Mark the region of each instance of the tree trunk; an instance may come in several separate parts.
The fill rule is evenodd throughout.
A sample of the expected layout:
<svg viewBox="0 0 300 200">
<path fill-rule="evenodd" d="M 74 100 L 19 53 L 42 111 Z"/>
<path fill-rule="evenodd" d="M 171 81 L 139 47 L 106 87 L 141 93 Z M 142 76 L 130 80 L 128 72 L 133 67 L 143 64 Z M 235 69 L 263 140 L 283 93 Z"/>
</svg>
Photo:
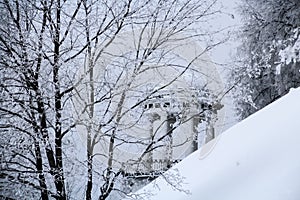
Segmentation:
<svg viewBox="0 0 300 200">
<path fill-rule="evenodd" d="M 93 198 L 91 197 L 93 182 L 93 165 L 92 148 L 91 134 L 90 130 L 88 130 L 87 143 L 87 167 L 88 177 L 86 193 L 86 200 L 90 200 Z"/>
<path fill-rule="evenodd" d="M 47 187 L 45 177 L 43 171 L 43 163 L 40 148 L 39 143 L 36 139 L 35 142 L 34 147 L 36 159 L 36 165 L 38 173 L 40 188 L 41 186 L 41 199 L 44 200 L 48 200 L 49 198 L 48 199 Z"/>
<path fill-rule="evenodd" d="M 66 196 L 64 180 L 64 176 L 62 152 L 62 140 L 61 113 L 62 111 L 61 98 L 59 76 L 59 70 L 60 66 L 59 62 L 60 56 L 60 27 L 61 7 L 60 0 L 57 0 L 56 13 L 56 23 L 54 43 L 54 56 L 53 75 L 53 79 L 55 94 L 55 100 L 54 98 L 55 104 L 55 142 L 56 170 L 54 180 L 55 178 L 55 183 L 58 195 L 57 199 L 64 200 L 66 199 Z"/>
</svg>

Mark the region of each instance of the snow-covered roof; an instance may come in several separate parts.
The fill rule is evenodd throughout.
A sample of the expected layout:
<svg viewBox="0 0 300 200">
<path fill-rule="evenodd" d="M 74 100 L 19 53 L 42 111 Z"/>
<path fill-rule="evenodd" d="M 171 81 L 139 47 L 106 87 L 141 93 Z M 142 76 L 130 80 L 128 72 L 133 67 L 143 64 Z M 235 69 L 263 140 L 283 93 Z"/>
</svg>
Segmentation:
<svg viewBox="0 0 300 200">
<path fill-rule="evenodd" d="M 132 196 L 142 194 L 154 194 L 146 199 L 157 200 L 171 199 L 174 200 L 246 200 L 260 199 L 265 200 L 298 200 L 300 196 L 300 88 L 289 91 L 290 93 L 244 120 L 231 128 L 199 150 L 195 152 L 165 173 L 167 177 L 179 180 L 175 170 L 176 168 L 182 177 L 183 185 L 174 185 L 186 191 L 190 194 L 176 190 L 166 182 L 165 178 L 161 177 L 140 190 Z M 136 197 L 141 200 L 141 195 Z"/>
</svg>

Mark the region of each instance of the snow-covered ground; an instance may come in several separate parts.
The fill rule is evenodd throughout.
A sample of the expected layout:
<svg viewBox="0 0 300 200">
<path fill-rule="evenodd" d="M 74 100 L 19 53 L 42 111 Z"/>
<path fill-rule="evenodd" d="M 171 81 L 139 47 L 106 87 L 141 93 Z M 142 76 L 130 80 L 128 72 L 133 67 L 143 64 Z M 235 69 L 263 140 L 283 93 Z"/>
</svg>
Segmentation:
<svg viewBox="0 0 300 200">
<path fill-rule="evenodd" d="M 289 91 L 290 93 L 226 131 L 220 136 L 186 158 L 167 173 L 172 175 L 174 168 L 178 169 L 185 183 L 181 188 L 185 190 L 189 190 L 189 194 L 175 190 L 166 182 L 164 178 L 159 178 L 155 181 L 140 190 L 135 194 L 154 194 L 148 199 L 155 200 L 162 200 L 166 199 L 179 200 L 254 200 L 300 200 L 300 194 L 300 92 L 300 88 Z M 136 198 L 141 199 L 141 195 Z"/>
</svg>

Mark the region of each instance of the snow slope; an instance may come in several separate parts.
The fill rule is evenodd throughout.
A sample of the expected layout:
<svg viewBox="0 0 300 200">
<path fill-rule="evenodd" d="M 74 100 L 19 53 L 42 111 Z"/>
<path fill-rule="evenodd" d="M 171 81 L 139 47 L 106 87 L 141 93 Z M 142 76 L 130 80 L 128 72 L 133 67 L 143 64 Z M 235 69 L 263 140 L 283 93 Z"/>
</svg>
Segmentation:
<svg viewBox="0 0 300 200">
<path fill-rule="evenodd" d="M 155 200 L 163 200 L 167 199 L 178 200 L 252 200 L 300 200 L 300 88 L 289 91 L 290 93 L 226 131 L 220 136 L 189 156 L 176 166 L 182 176 L 185 177 L 183 188 L 189 190 L 191 194 L 188 194 L 174 190 L 170 186 L 163 178 L 160 178 L 140 190 L 135 194 L 155 194 L 148 199 Z M 171 168 L 169 173 L 173 173 Z M 142 199 L 139 195 L 138 199 Z"/>
</svg>

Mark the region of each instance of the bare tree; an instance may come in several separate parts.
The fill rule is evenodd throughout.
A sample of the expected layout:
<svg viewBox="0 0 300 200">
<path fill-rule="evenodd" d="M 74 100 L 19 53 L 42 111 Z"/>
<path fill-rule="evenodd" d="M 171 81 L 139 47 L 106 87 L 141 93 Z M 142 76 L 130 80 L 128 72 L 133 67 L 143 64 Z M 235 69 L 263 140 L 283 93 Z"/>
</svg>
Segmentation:
<svg viewBox="0 0 300 200">
<path fill-rule="evenodd" d="M 212 48 L 215 44 L 209 46 L 196 54 L 187 62 L 183 64 L 178 63 L 179 58 L 175 51 L 206 37 L 208 32 L 196 28 L 202 21 L 206 22 L 210 16 L 217 12 L 214 8 L 216 1 L 148 1 L 142 2 L 124 1 L 116 6 L 114 3 L 102 5 L 97 9 L 92 10 L 92 4 L 84 3 L 84 7 L 86 15 L 85 28 L 87 48 L 84 68 L 78 77 L 81 83 L 76 88 L 76 111 L 79 117 L 77 121 L 87 139 L 87 155 L 88 177 L 86 193 L 86 199 L 92 199 L 93 181 L 93 174 L 100 174 L 102 180 L 99 199 L 106 199 L 113 190 L 122 191 L 117 182 L 125 173 L 121 165 L 119 147 L 131 144 L 145 148 L 138 158 L 130 161 L 137 166 L 142 165 L 144 157 L 150 152 L 163 146 L 168 137 L 172 137 L 172 132 L 177 127 L 172 128 L 163 135 L 157 134 L 168 121 L 164 121 L 157 130 L 153 130 L 154 134 L 152 139 L 135 139 L 126 134 L 133 127 L 143 123 L 144 110 L 140 108 L 158 93 L 172 86 L 190 70 L 197 61 L 203 59 L 203 54 Z M 165 72 L 174 73 L 169 79 L 160 85 L 151 84 L 148 79 L 159 71 L 166 76 Z M 104 14 L 97 20 L 98 28 L 91 25 L 96 22 L 91 20 L 101 9 Z M 101 159 L 102 163 L 100 169 L 93 165 L 95 158 Z M 127 120 L 132 114 L 136 116 L 131 122 Z M 177 113 L 177 119 L 183 110 Z M 179 122 L 184 124 L 189 119 Z M 97 150 L 102 145 L 102 151 Z"/>
<path fill-rule="evenodd" d="M 68 8 L 68 13 L 62 8 L 68 6 L 66 2 L 56 1 L 9 1 L 3 0 L 1 4 L 1 11 L 6 20 L 1 27 L 1 72 L 3 76 L 1 80 L 1 90 L 2 94 L 1 105 L 1 127 L 3 138 L 14 138 L 14 142 L 4 143 L 3 149 L 9 154 L 3 155 L 3 178 L 8 177 L 9 182 L 16 184 L 24 184 L 41 192 L 42 199 L 47 199 L 51 196 L 57 199 L 66 199 L 64 166 L 63 165 L 63 138 L 71 129 L 71 119 L 66 116 L 68 104 L 69 94 L 72 90 L 73 81 L 71 69 L 75 63 L 71 63 L 69 58 L 76 47 L 79 36 L 73 37 L 70 32 L 82 2 L 79 2 Z M 12 193 L 19 188 L 14 188 Z"/>
<path fill-rule="evenodd" d="M 35 1 L 1 0 L 1 13 L 3 20 L 1 27 L 0 41 L 1 99 L 0 103 L 1 155 L 1 195 L 6 198 L 21 198 L 24 191 L 28 191 L 32 198 L 50 199 L 48 198 L 67 199 L 72 194 L 67 190 L 68 178 L 76 175 L 64 155 L 69 155 L 67 139 L 74 136 L 75 126 L 86 139 L 86 154 L 83 164 L 87 179 L 85 191 L 85 199 L 107 199 L 115 191 L 123 192 L 121 185 L 126 171 L 123 164 L 132 165 L 136 171 L 145 165 L 145 157 L 156 150 L 171 144 L 176 120 L 180 125 L 185 123 L 191 119 L 180 118 L 187 108 L 180 108 L 175 116 L 170 116 L 154 129 L 152 127 L 152 137 L 134 138 L 128 132 L 137 131 L 134 127 L 142 127 L 148 117 L 147 112 L 143 107 L 148 102 L 162 92 L 178 86 L 181 79 L 185 78 L 187 72 L 203 74 L 204 72 L 196 68 L 205 53 L 217 44 L 212 44 L 180 61 L 184 48 L 196 42 L 207 40 L 210 36 L 204 28 L 200 28 L 202 23 L 206 23 L 210 17 L 218 12 L 215 7 L 216 1 L 196 0 L 149 1 L 127 0 L 83 0 L 77 1 L 45 0 Z M 120 147 L 127 147 L 133 145 L 138 146 L 140 153 L 127 163 L 120 159 Z M 159 84 L 150 82 L 158 74 L 169 78 Z M 168 123 L 169 130 L 161 135 L 162 129 Z M 213 76 L 204 84 L 208 85 L 215 81 Z M 201 77 L 195 76 L 196 82 L 201 82 Z M 206 109 L 193 114 L 198 115 Z M 100 164 L 94 162 L 101 160 Z"/>
</svg>

